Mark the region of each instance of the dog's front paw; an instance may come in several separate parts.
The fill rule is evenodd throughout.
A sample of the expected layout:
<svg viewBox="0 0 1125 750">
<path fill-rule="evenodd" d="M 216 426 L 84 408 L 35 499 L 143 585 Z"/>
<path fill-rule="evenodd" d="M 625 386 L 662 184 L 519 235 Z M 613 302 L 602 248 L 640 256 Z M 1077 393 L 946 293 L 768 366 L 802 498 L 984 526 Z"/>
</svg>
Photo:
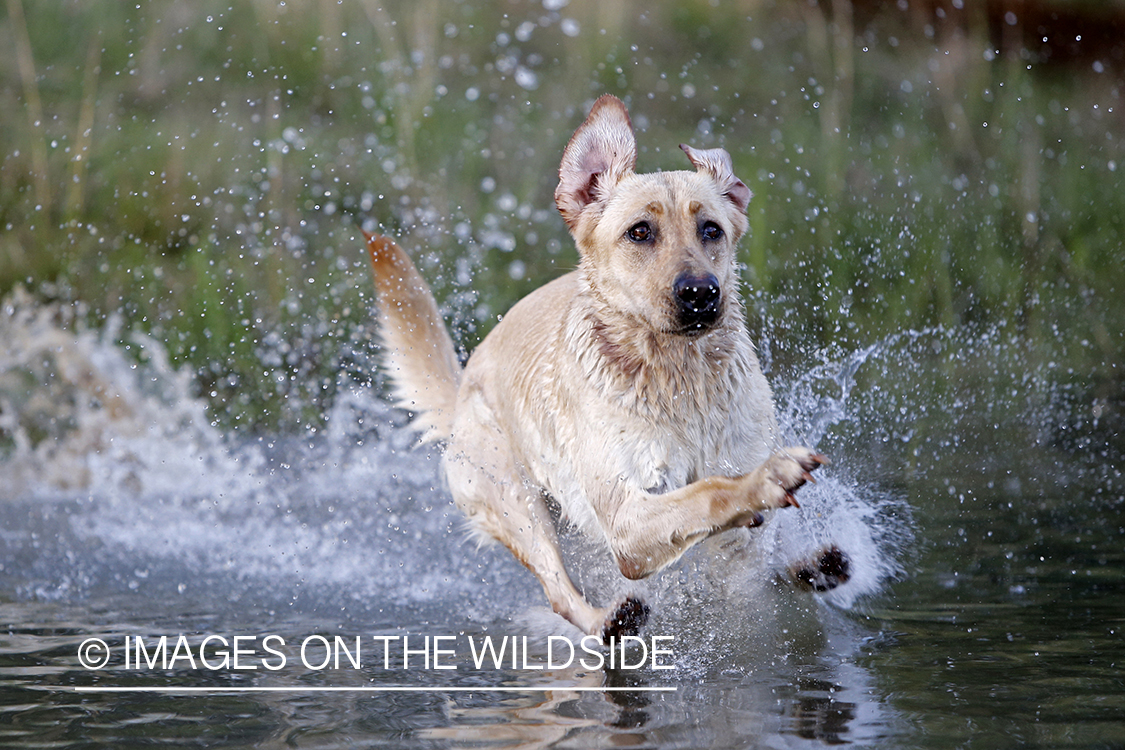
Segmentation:
<svg viewBox="0 0 1125 750">
<path fill-rule="evenodd" d="M 619 639 L 623 636 L 635 636 L 646 623 L 650 612 L 649 607 L 642 601 L 634 597 L 628 597 L 613 610 L 607 619 L 603 627 L 602 637 L 603 641 L 607 641 L 611 638 Z"/>
<path fill-rule="evenodd" d="M 803 561 L 792 566 L 790 570 L 795 582 L 806 589 L 821 592 L 831 590 L 848 581 L 850 577 L 850 561 L 847 555 L 834 545 L 821 551 L 815 559 Z"/>
<path fill-rule="evenodd" d="M 761 497 L 763 508 L 782 508 L 790 506 L 800 507 L 793 493 L 807 482 L 814 481 L 811 472 L 828 461 L 825 457 L 802 447 L 790 447 L 771 455 L 762 468 L 763 474 L 763 484 Z"/>
</svg>

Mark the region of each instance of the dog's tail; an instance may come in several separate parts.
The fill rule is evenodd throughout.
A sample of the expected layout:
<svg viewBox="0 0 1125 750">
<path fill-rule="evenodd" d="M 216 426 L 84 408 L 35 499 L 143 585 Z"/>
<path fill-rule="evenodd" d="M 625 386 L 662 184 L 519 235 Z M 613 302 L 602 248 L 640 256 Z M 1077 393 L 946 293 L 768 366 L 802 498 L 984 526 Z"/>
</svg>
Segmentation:
<svg viewBox="0 0 1125 750">
<path fill-rule="evenodd" d="M 452 431 L 454 411 L 461 371 L 452 341 L 441 317 L 432 293 L 405 252 L 391 238 L 364 232 L 374 273 L 382 341 L 385 351 L 383 364 L 392 378 L 394 396 L 399 406 L 415 414 L 415 424 L 422 433 L 423 442 L 432 442 L 448 438 Z"/>
</svg>

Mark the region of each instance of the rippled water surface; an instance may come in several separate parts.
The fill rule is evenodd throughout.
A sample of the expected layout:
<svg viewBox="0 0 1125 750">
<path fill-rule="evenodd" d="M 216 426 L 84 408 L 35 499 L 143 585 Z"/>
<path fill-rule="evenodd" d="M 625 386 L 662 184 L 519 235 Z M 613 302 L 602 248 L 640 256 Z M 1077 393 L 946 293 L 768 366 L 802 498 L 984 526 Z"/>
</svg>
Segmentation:
<svg viewBox="0 0 1125 750">
<path fill-rule="evenodd" d="M 0 14 L 0 727 L 1 747 L 636 747 L 1125 748 L 1125 319 L 1122 235 L 1125 231 L 1125 7 L 1120 0 L 1006 2 L 458 0 L 6 2 Z M 404 415 L 386 406 L 370 316 L 371 286 L 357 223 L 398 236 L 428 280 L 464 354 L 518 298 L 579 262 L 553 201 L 562 149 L 598 95 L 621 97 L 637 131 L 639 172 L 689 167 L 677 144 L 726 149 L 753 198 L 739 254 L 747 316 L 788 437 L 831 457 L 799 499 L 758 529 L 724 533 L 634 591 L 653 607 L 642 641 L 611 652 L 591 647 L 547 609 L 539 584 L 504 550 L 470 541 L 441 481 L 434 449 L 416 448 Z M 851 555 L 852 579 L 824 596 L 794 590 L 787 568 L 831 542 Z M 599 603 L 622 593 L 603 550 L 563 531 L 573 578 Z"/>
<path fill-rule="evenodd" d="M 1121 627 L 1125 536 L 1115 425 L 1092 418 L 1088 397 L 1051 382 L 1049 369 L 1030 371 L 1013 391 L 1011 368 L 1027 361 L 998 330 L 970 337 L 937 330 L 901 334 L 862 351 L 825 353 L 802 371 L 772 373 L 786 429 L 834 456 L 818 485 L 804 489 L 802 513 L 823 516 L 868 559 L 857 561 L 859 591 L 820 598 L 793 591 L 776 576 L 769 560 L 790 545 L 781 517 L 761 531 L 758 558 L 718 582 L 702 552 L 690 556 L 648 590 L 658 610 L 644 636 L 663 635 L 672 655 L 636 669 L 564 662 L 556 648 L 579 637 L 546 610 L 537 584 L 505 551 L 468 544 L 427 449 L 416 449 L 400 418 L 364 387 L 338 399 L 325 430 L 306 439 L 233 441 L 211 427 L 153 341 L 150 364 L 137 368 L 101 332 L 60 332 L 41 308 L 8 308 L 9 376 L 21 368 L 46 368 L 33 397 L 89 406 L 63 415 L 72 422 L 64 440 L 17 448 L 6 464 L 0 510 L 1 735 L 6 746 L 121 746 L 139 742 L 185 746 L 585 747 L 626 744 L 648 747 L 766 747 L 811 745 L 1112 747 L 1125 738 Z M 520 643 L 519 659 L 475 664 L 473 649 L 486 636 Z M 112 385 L 117 407 L 77 398 L 95 381 Z M 157 661 L 156 643 L 167 635 L 169 657 L 182 634 L 185 646 L 171 665 Z M 104 640 L 109 661 L 91 670 L 80 659 L 99 659 L 88 638 Z M 323 645 L 338 639 L 350 650 L 326 665 Z M 241 669 L 221 662 L 243 636 Z M 427 665 L 426 638 L 448 650 Z M 954 380 L 940 363 L 953 351 L 959 362 Z M 70 336 L 65 349 L 42 348 L 51 336 Z M 103 687 L 142 688 L 150 692 L 81 692 Z M 137 638 L 153 663 L 138 664 Z M 626 665 L 645 660 L 632 643 Z M 251 686 L 275 692 L 222 692 Z"/>
</svg>

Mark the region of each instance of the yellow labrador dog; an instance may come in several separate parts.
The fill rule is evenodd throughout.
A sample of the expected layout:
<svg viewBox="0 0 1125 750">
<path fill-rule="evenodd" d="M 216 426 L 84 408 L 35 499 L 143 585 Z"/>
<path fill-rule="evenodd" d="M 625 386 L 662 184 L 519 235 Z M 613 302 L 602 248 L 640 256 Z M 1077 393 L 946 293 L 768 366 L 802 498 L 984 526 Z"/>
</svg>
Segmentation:
<svg viewBox="0 0 1125 750">
<path fill-rule="evenodd" d="M 478 536 L 500 541 L 539 579 L 554 610 L 586 633 L 606 637 L 637 632 L 649 613 L 646 605 L 632 597 L 609 607 L 594 606 L 575 588 L 564 566 L 549 505 L 553 501 L 564 518 L 608 545 L 624 577 L 643 578 L 670 565 L 699 541 L 731 529 L 762 524 L 762 512 L 797 504 L 792 494 L 824 459 L 804 447 L 779 448 L 772 395 L 745 327 L 736 266 L 736 243 L 748 227 L 746 211 L 752 192 L 733 174 L 730 156 L 724 150 L 681 147 L 696 170 L 635 174 L 636 144 L 626 107 L 614 96 L 602 96 L 565 148 L 554 198 L 582 257 L 579 267 L 518 302 L 473 353 L 463 371 L 431 293 L 406 254 L 390 238 L 368 235 L 388 370 L 400 405 L 414 413 L 426 440 L 444 442 L 443 465 L 452 495 Z M 847 558 L 834 548 L 794 576 L 810 587 L 827 588 L 847 578 Z"/>
</svg>

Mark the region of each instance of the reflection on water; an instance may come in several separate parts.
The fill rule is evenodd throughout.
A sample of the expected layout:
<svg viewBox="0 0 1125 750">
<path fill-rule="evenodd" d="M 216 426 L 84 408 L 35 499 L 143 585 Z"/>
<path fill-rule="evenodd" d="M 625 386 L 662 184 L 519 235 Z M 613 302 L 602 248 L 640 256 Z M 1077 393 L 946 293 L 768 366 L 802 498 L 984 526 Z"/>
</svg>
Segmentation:
<svg viewBox="0 0 1125 750">
<path fill-rule="evenodd" d="M 892 734 L 892 712 L 883 706 L 865 671 L 849 664 L 830 665 L 840 655 L 789 654 L 790 665 L 757 665 L 750 675 L 717 674 L 692 682 L 619 672 L 551 672 L 534 677 L 509 671 L 475 672 L 467 660 L 457 663 L 462 668 L 439 680 L 423 673 L 388 675 L 375 669 L 324 674 L 290 669 L 268 676 L 272 686 L 369 686 L 389 683 L 479 688 L 479 692 L 344 694 L 89 695 L 67 692 L 66 685 L 104 683 L 151 686 L 246 684 L 250 681 L 188 673 L 128 673 L 119 667 L 98 673 L 97 680 L 77 669 L 73 656 L 80 637 L 124 624 L 57 623 L 14 634 L 5 643 L 3 672 L 8 696 L 19 694 L 18 688 L 50 688 L 46 698 L 9 707 L 18 718 L 0 731 L 6 745 L 31 745 L 46 727 L 60 743 L 84 740 L 113 747 L 139 730 L 146 739 L 217 745 L 306 745 L 342 740 L 400 746 L 548 747 L 583 747 L 613 745 L 676 747 L 748 746 L 763 738 L 829 742 L 873 742 Z M 653 684 L 676 687 L 675 693 L 581 691 L 572 688 L 645 686 Z M 486 685 L 544 685 L 541 691 L 513 693 L 487 693 Z M 4 607 L 5 619 L 31 612 Z M 28 663 L 56 665 L 49 669 L 29 670 Z M 285 628 L 311 625 L 288 619 Z M 137 614 L 127 613 L 134 620 L 125 627 L 137 628 Z M 262 625 L 278 630 L 276 620 Z"/>
<path fill-rule="evenodd" d="M 1096 502 L 1097 488 L 1075 482 L 1065 495 L 1004 491 L 980 494 L 972 500 L 972 524 L 957 516 L 922 521 L 935 530 L 919 573 L 897 587 L 872 617 L 894 638 L 869 652 L 860 662 L 880 676 L 879 684 L 895 687 L 897 707 L 923 720 L 936 737 L 924 745 L 947 747 L 952 740 L 996 746 L 1016 743 L 1046 747 L 1111 747 L 1125 739 L 1125 695 L 1121 681 L 1123 648 L 1121 600 L 1125 590 L 1125 521 L 1121 502 Z"/>
<path fill-rule="evenodd" d="M 1112 424 L 1088 424 L 1085 396 L 1029 366 L 1015 338 L 939 330 L 901 334 L 863 351 L 826 353 L 820 362 L 776 385 L 787 428 L 833 455 L 831 471 L 802 498 L 805 520 L 776 518 L 758 535 L 758 557 L 741 561 L 743 574 L 716 578 L 705 554 L 692 555 L 647 589 L 658 605 L 648 634 L 673 638 L 676 670 L 477 667 L 463 645 L 469 636 L 529 636 L 531 664 L 542 663 L 549 635 L 568 635 L 565 624 L 544 609 L 536 582 L 504 551 L 465 544 L 459 518 L 440 486 L 433 457 L 412 448 L 400 419 L 364 388 L 337 399 L 325 430 L 307 439 L 230 441 L 208 424 L 185 379 L 166 365 L 158 343 L 142 340 L 147 360 L 139 367 L 123 354 L 116 332 L 82 331 L 24 299 L 7 304 L 0 378 L 8 442 L 0 481 L 1 743 L 117 746 L 137 740 L 213 746 L 765 747 L 840 744 L 894 746 L 1025 744 L 1050 747 L 1112 745 L 1122 739 L 1125 696 L 1120 680 L 1125 521 Z M 338 669 L 309 669 L 292 653 L 282 669 L 125 668 L 123 640 L 182 634 L 195 646 L 208 635 L 279 636 L 291 648 L 307 637 L 448 637 L 459 644 L 450 670 L 388 669 L 377 659 Z M 867 554 L 856 578 L 865 596 L 810 597 L 792 590 L 775 574 L 778 553 L 810 531 L 849 539 Z M 73 686 L 429 687 L 428 692 L 235 694 L 75 693 Z M 78 663 L 80 643 L 102 637 L 113 652 L 105 668 L 90 670 Z M 956 351 L 956 378 L 931 379 Z M 530 692 L 488 692 L 497 686 L 539 688 Z M 1026 373 L 1015 397 L 1010 374 Z"/>
</svg>

